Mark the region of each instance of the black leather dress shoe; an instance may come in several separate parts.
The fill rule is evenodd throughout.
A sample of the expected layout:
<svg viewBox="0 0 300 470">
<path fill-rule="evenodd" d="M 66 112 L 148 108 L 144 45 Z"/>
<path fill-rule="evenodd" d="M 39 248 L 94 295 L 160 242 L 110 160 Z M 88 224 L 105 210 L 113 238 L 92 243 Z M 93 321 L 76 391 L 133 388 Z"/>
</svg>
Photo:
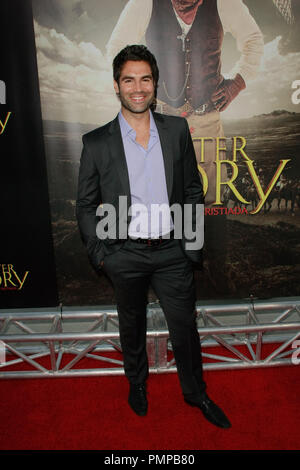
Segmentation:
<svg viewBox="0 0 300 470">
<path fill-rule="evenodd" d="M 231 427 L 231 424 L 226 416 L 222 410 L 206 395 L 205 395 L 203 399 L 195 401 L 190 400 L 185 397 L 185 402 L 192 406 L 199 407 L 202 412 L 205 418 L 213 424 L 219 427 L 226 429 Z"/>
<path fill-rule="evenodd" d="M 146 393 L 146 386 L 143 382 L 142 384 L 130 384 L 130 389 L 129 393 L 128 402 L 132 409 L 136 414 L 140 416 L 144 416 L 147 414 L 148 404 Z"/>
</svg>

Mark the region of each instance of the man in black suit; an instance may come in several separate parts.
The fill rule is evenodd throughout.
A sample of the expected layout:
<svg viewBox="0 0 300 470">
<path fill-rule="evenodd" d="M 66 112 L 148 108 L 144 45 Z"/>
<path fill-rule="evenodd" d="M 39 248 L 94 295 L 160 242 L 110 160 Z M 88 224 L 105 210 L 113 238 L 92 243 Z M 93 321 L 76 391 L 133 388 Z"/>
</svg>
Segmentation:
<svg viewBox="0 0 300 470">
<path fill-rule="evenodd" d="M 196 324 L 193 267 L 201 263 L 201 224 L 204 200 L 192 141 L 186 120 L 180 117 L 166 116 L 152 112 L 155 103 L 159 74 L 155 58 L 145 46 L 126 46 L 115 58 L 113 64 L 115 90 L 121 102 L 121 111 L 113 121 L 85 135 L 79 175 L 77 215 L 80 231 L 90 259 L 96 269 L 104 269 L 112 281 L 116 296 L 119 321 L 120 340 L 124 359 L 124 369 L 130 385 L 128 401 L 132 409 L 139 415 L 146 415 L 148 406 L 146 388 L 148 373 L 148 363 L 146 349 L 146 317 L 147 293 L 150 283 L 158 297 L 166 318 L 180 383 L 185 401 L 189 404 L 200 408 L 206 418 L 217 426 L 228 428 L 230 423 L 220 408 L 208 398 L 202 372 L 201 346 Z M 115 220 L 105 219 L 104 212 L 110 203 L 115 210 Z M 162 217 L 155 217 L 152 209 L 159 206 L 165 209 Z"/>
</svg>

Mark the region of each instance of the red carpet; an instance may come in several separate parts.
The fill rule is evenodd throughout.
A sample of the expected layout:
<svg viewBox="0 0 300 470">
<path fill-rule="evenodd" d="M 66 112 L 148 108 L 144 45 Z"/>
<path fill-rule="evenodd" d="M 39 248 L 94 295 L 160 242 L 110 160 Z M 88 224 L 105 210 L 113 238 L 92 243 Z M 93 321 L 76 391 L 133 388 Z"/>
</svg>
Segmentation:
<svg viewBox="0 0 300 470">
<path fill-rule="evenodd" d="M 151 375 L 148 382 L 149 411 L 146 417 L 136 417 L 127 404 L 128 385 L 125 377 L 6 380 L 0 381 L 0 450 L 191 450 L 298 450 L 300 441 L 300 398 L 299 389 L 300 381 L 299 366 L 288 367 L 229 371 L 206 371 L 205 376 L 208 386 L 208 393 L 225 411 L 232 423 L 232 429 L 222 431 L 205 420 L 200 411 L 185 404 L 182 398 L 176 374 Z"/>
</svg>

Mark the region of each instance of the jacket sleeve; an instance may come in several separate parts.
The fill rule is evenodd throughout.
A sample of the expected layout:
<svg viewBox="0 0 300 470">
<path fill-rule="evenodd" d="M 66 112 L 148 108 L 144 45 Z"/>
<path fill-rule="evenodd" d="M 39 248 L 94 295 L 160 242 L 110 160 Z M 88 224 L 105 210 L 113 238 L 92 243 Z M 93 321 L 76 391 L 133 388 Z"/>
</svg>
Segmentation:
<svg viewBox="0 0 300 470">
<path fill-rule="evenodd" d="M 201 179 L 199 175 L 194 147 L 187 121 L 184 118 L 185 126 L 185 138 L 184 161 L 184 187 L 185 203 L 196 204 L 204 204 L 204 196 L 202 184 Z"/>
<path fill-rule="evenodd" d="M 199 262 L 200 251 L 203 247 L 204 241 L 204 197 L 203 188 L 200 175 L 198 171 L 196 157 L 193 143 L 187 122 L 185 119 L 185 139 L 184 160 L 183 164 L 184 170 L 184 217 L 183 221 L 184 227 L 184 247 L 189 257 L 195 262 Z"/>
<path fill-rule="evenodd" d="M 78 189 L 76 205 L 76 215 L 82 240 L 87 249 L 88 256 L 92 264 L 96 269 L 100 269 L 100 263 L 104 257 L 104 251 L 103 242 L 96 236 L 96 229 L 98 220 L 96 213 L 97 209 L 101 202 L 101 194 L 99 182 L 99 173 L 97 169 L 93 158 L 88 148 L 88 144 L 83 136 L 83 148 L 80 163 L 78 183 Z"/>
<path fill-rule="evenodd" d="M 228 75 L 229 77 L 233 77 L 238 73 L 240 74 L 247 85 L 249 81 L 254 79 L 257 75 L 260 65 L 264 50 L 264 42 L 263 35 L 255 20 L 250 13 L 248 7 L 244 4 L 242 0 L 218 0 L 218 12 L 225 32 L 229 32 L 236 39 L 237 47 L 241 54 L 240 58 Z"/>
<path fill-rule="evenodd" d="M 106 57 L 111 64 L 116 54 L 128 44 L 141 44 L 151 18 L 153 4 L 153 0 L 129 0 L 123 10 L 106 46 Z"/>
</svg>

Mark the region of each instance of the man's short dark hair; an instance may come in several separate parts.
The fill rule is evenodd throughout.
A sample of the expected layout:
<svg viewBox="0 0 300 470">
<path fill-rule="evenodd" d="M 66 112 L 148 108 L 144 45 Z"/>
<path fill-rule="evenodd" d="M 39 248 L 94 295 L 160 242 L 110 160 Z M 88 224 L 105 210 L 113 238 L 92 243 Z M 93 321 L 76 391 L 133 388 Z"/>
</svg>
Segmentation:
<svg viewBox="0 0 300 470">
<path fill-rule="evenodd" d="M 121 72 L 124 65 L 127 61 L 143 61 L 147 62 L 150 66 L 155 87 L 156 90 L 157 88 L 159 77 L 159 72 L 156 60 L 153 54 L 148 50 L 146 46 L 142 45 L 128 45 L 117 54 L 113 61 L 113 77 L 116 82 L 119 83 Z"/>
</svg>

